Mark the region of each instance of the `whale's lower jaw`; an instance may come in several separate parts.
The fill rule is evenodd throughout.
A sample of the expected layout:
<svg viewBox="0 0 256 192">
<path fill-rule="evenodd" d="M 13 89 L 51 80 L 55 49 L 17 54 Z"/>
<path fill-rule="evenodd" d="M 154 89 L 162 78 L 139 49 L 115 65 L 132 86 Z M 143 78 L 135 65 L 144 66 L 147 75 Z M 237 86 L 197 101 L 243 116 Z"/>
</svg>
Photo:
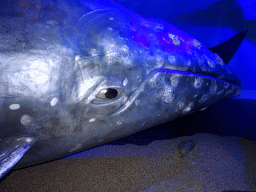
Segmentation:
<svg viewBox="0 0 256 192">
<path fill-rule="evenodd" d="M 166 110 L 173 114 L 171 118 L 168 114 L 166 118 L 172 119 L 179 116 L 199 110 L 215 102 L 223 99 L 232 97 L 240 94 L 241 90 L 240 86 L 217 78 L 205 75 L 187 72 L 170 70 L 168 69 L 155 69 L 149 74 L 147 78 L 139 87 L 129 98 L 125 104 L 111 116 L 117 116 L 124 112 L 131 110 L 135 110 L 132 113 L 136 114 L 135 106 L 138 107 L 143 105 L 147 106 L 146 102 L 150 101 L 151 107 L 146 108 L 138 114 L 140 118 L 143 118 L 143 113 L 145 117 L 150 114 L 157 117 L 162 116 L 161 112 Z M 155 104 L 159 106 L 155 107 L 159 110 L 157 113 L 157 109 L 151 110 Z M 141 102 L 144 101 L 144 104 Z M 134 118 L 138 120 L 137 118 L 133 117 Z"/>
</svg>

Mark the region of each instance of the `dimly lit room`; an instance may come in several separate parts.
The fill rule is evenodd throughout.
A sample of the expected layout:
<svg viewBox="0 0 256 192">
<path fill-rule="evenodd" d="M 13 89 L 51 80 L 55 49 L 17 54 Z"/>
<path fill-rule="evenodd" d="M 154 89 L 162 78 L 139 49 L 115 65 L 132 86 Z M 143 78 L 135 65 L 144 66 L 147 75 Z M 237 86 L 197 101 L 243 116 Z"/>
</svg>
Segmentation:
<svg viewBox="0 0 256 192">
<path fill-rule="evenodd" d="M 256 191 L 256 1 L 251 0 L 70 0 L 8 0 L 0 2 L 0 192 L 152 192 L 215 192 L 236 191 L 251 192 Z"/>
</svg>

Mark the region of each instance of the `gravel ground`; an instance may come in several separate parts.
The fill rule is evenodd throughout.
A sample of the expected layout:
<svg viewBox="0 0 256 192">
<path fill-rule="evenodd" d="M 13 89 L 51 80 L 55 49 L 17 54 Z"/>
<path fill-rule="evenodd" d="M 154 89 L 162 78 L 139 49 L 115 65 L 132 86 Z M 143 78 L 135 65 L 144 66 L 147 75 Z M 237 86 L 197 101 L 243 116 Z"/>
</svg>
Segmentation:
<svg viewBox="0 0 256 192">
<path fill-rule="evenodd" d="M 0 184 L 0 191 L 39 192 L 63 192 L 76 191 L 80 192 L 88 191 L 103 192 L 108 191 L 112 192 L 119 191 L 151 191 L 164 192 L 168 191 L 177 192 L 182 191 L 187 192 L 191 191 L 200 192 L 214 192 L 230 190 L 243 191 L 256 191 L 256 143 L 237 137 L 222 137 L 211 134 L 200 133 L 192 136 L 186 136 L 168 140 L 155 141 L 147 145 L 139 146 L 131 144 L 121 145 L 105 145 L 85 151 L 63 159 L 44 164 L 13 171 Z M 183 141 L 190 141 L 187 146 L 182 148 L 178 145 Z"/>
</svg>

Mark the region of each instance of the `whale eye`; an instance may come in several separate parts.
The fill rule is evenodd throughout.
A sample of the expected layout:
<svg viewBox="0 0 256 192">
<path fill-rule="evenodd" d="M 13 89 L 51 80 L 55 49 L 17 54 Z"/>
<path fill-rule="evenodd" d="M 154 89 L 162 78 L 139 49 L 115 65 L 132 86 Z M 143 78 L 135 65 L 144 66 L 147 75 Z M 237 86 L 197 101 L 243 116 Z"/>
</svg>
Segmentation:
<svg viewBox="0 0 256 192">
<path fill-rule="evenodd" d="M 104 99 L 114 99 L 120 96 L 122 92 L 120 89 L 114 88 L 107 88 L 100 90 L 96 95 L 97 98 Z"/>
</svg>

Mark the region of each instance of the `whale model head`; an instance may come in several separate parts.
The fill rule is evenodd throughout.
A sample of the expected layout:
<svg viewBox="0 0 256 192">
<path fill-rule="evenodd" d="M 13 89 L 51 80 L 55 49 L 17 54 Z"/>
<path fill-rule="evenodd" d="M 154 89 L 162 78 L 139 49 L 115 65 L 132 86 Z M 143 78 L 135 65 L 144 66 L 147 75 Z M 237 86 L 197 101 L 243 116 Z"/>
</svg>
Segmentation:
<svg viewBox="0 0 256 192">
<path fill-rule="evenodd" d="M 116 139 L 127 136 L 136 132 L 202 109 L 214 102 L 237 95 L 241 92 L 240 81 L 228 68 L 220 56 L 216 53 L 221 47 L 210 50 L 193 37 L 177 29 L 170 24 L 160 20 L 144 18 L 121 6 L 112 2 L 98 4 L 94 1 L 85 0 L 69 2 L 58 0 L 51 3 L 43 3 L 38 4 L 28 1 L 28 6 L 18 3 L 8 4 L 5 10 L 1 10 L 0 25 L 0 135 L 1 143 L 0 176 L 2 176 L 17 163 L 17 168 L 57 158 Z M 245 35 L 244 31 L 234 38 L 236 40 Z"/>
</svg>

